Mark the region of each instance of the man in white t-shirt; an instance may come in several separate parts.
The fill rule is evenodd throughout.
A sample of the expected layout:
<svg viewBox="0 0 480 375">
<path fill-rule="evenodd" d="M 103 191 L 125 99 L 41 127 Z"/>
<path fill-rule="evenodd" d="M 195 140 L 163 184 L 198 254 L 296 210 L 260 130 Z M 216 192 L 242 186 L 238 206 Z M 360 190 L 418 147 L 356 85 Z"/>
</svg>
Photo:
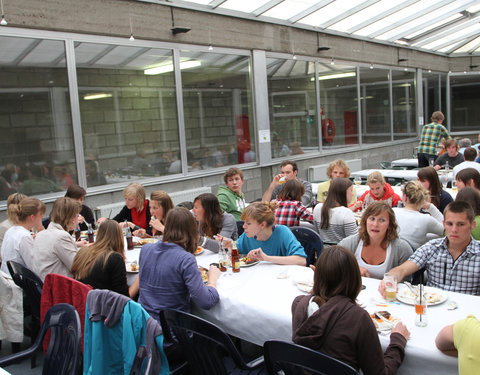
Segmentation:
<svg viewBox="0 0 480 375">
<path fill-rule="evenodd" d="M 468 168 L 473 168 L 480 172 L 480 163 L 478 163 L 474 161 L 477 155 L 477 151 L 472 147 L 467 147 L 464 152 L 464 157 L 465 161 L 455 166 L 453 170 L 453 178 L 455 181 L 456 174 L 461 170 Z"/>
</svg>

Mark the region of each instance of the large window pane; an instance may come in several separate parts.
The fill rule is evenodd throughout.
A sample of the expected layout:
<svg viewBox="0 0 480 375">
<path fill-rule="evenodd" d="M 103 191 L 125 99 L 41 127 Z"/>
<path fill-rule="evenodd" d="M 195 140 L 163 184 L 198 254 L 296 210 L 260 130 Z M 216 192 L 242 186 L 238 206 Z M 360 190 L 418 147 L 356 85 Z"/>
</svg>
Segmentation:
<svg viewBox="0 0 480 375">
<path fill-rule="evenodd" d="M 362 135 L 363 143 L 377 143 L 391 140 L 390 105 L 389 84 L 388 86 L 389 74 L 389 70 L 379 69 L 361 68 L 360 71 L 362 114 Z"/>
<path fill-rule="evenodd" d="M 451 75 L 450 78 L 451 102 L 451 132 L 462 131 L 472 131 L 478 134 L 480 127 L 480 97 L 478 94 L 480 91 L 480 73 L 473 74 Z"/>
<path fill-rule="evenodd" d="M 322 141 L 324 147 L 331 147 L 347 145 L 354 145 L 359 143 L 358 134 L 358 112 L 356 74 L 356 68 L 353 66 L 348 66 L 336 64 L 335 65 L 319 63 L 320 99 L 322 110 Z"/>
<path fill-rule="evenodd" d="M 415 87 L 414 83 L 415 73 L 402 71 L 392 70 L 392 86 L 393 98 L 392 96 L 393 110 L 394 140 L 403 139 L 412 137 L 416 137 L 415 122 Z"/>
<path fill-rule="evenodd" d="M 197 170 L 214 168 L 229 165 L 256 161 L 254 124 L 252 112 L 252 99 L 250 79 L 250 57 L 244 56 L 215 53 L 203 53 L 188 51 L 180 51 L 181 58 L 183 94 L 187 151 L 187 158 L 189 170 Z"/>
<path fill-rule="evenodd" d="M 181 172 L 181 164 L 179 158 L 179 144 L 172 56 L 171 50 L 86 43 L 77 43 L 75 50 L 76 57 L 83 139 L 86 162 L 87 181 L 88 187 L 119 182 L 128 182 L 132 177 L 136 179 L 151 176 L 158 176 Z"/>
<path fill-rule="evenodd" d="M 35 196 L 63 190 L 77 181 L 77 176 L 72 135 L 72 130 L 64 42 L 29 38 L 21 38 L 1 36 L 0 41 L 0 121 L 2 125 L 2 133 L 0 151 L 1 174 L 0 183 L 0 200 L 5 200 L 9 194 L 17 190 L 31 196 Z"/>
<path fill-rule="evenodd" d="M 267 63 L 268 85 L 272 155 L 275 158 L 318 151 L 319 144 L 316 108 L 316 101 L 314 75 L 314 62 L 268 58 Z"/>
</svg>

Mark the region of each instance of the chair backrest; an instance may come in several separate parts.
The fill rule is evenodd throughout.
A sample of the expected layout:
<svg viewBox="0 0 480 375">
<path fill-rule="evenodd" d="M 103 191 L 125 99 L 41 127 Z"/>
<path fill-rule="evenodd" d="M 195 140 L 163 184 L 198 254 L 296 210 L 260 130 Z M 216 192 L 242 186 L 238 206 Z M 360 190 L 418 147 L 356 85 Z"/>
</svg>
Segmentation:
<svg viewBox="0 0 480 375">
<path fill-rule="evenodd" d="M 138 349 L 129 375 L 142 375 L 150 373 L 150 369 L 152 360 L 152 353 L 150 348 L 141 344 Z"/>
<path fill-rule="evenodd" d="M 32 315 L 36 318 L 40 319 L 40 303 L 43 286 L 42 280 L 33 272 L 19 263 L 12 261 L 7 261 L 7 267 L 10 273 L 15 284 L 23 289 L 28 300 L 30 304 L 31 308 Z"/>
<path fill-rule="evenodd" d="M 303 375 L 306 373 L 312 374 L 333 375 L 358 375 L 359 373 L 352 367 L 340 361 L 329 356 L 305 347 L 292 343 L 273 340 L 264 342 L 264 355 L 266 367 L 270 375 L 277 375 L 281 371 L 286 375 Z"/>
<path fill-rule="evenodd" d="M 245 370 L 249 368 L 228 335 L 215 325 L 205 320 L 188 313 L 178 310 L 162 310 L 160 313 L 161 321 L 165 321 L 174 334 L 176 339 L 181 345 L 189 365 L 190 373 L 198 375 L 219 375 L 228 374 L 223 359 L 226 357 L 230 357 L 238 368 Z"/>
<path fill-rule="evenodd" d="M 294 226 L 290 228 L 292 232 L 300 243 L 303 246 L 307 256 L 307 262 L 306 266 L 313 264 L 315 264 L 316 260 L 319 256 L 323 248 L 323 242 L 319 234 L 312 229 L 300 226 Z"/>
<path fill-rule="evenodd" d="M 240 220 L 238 221 L 236 221 L 238 236 L 239 238 L 244 232 L 244 227 L 243 229 L 244 221 Z"/>
</svg>

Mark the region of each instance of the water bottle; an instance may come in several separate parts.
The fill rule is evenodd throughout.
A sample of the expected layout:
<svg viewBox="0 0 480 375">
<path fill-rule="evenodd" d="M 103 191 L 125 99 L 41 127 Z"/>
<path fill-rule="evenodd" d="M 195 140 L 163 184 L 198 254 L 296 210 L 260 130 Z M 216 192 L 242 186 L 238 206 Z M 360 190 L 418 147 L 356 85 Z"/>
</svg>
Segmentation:
<svg viewBox="0 0 480 375">
<path fill-rule="evenodd" d="M 448 173 L 450 168 L 448 161 L 447 162 L 446 160 L 445 165 L 444 167 L 446 172 Z"/>
</svg>

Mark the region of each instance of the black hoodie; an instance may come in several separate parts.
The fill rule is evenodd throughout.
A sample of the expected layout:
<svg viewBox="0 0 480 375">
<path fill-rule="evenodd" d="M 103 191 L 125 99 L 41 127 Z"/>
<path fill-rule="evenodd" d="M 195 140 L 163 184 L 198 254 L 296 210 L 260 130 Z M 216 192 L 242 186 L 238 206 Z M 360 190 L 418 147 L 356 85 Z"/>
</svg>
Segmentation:
<svg viewBox="0 0 480 375">
<path fill-rule="evenodd" d="M 308 306 L 312 295 L 303 295 L 295 298 L 292 307 L 292 339 L 295 343 L 321 352 L 346 363 L 357 369 L 361 369 L 365 375 L 376 374 L 395 374 L 404 357 L 404 348 L 407 340 L 399 333 L 392 333 L 390 339 L 390 344 L 383 354 L 376 329 L 368 313 L 349 299 L 343 296 L 336 296 L 330 299 L 315 312 L 308 317 Z"/>
</svg>

